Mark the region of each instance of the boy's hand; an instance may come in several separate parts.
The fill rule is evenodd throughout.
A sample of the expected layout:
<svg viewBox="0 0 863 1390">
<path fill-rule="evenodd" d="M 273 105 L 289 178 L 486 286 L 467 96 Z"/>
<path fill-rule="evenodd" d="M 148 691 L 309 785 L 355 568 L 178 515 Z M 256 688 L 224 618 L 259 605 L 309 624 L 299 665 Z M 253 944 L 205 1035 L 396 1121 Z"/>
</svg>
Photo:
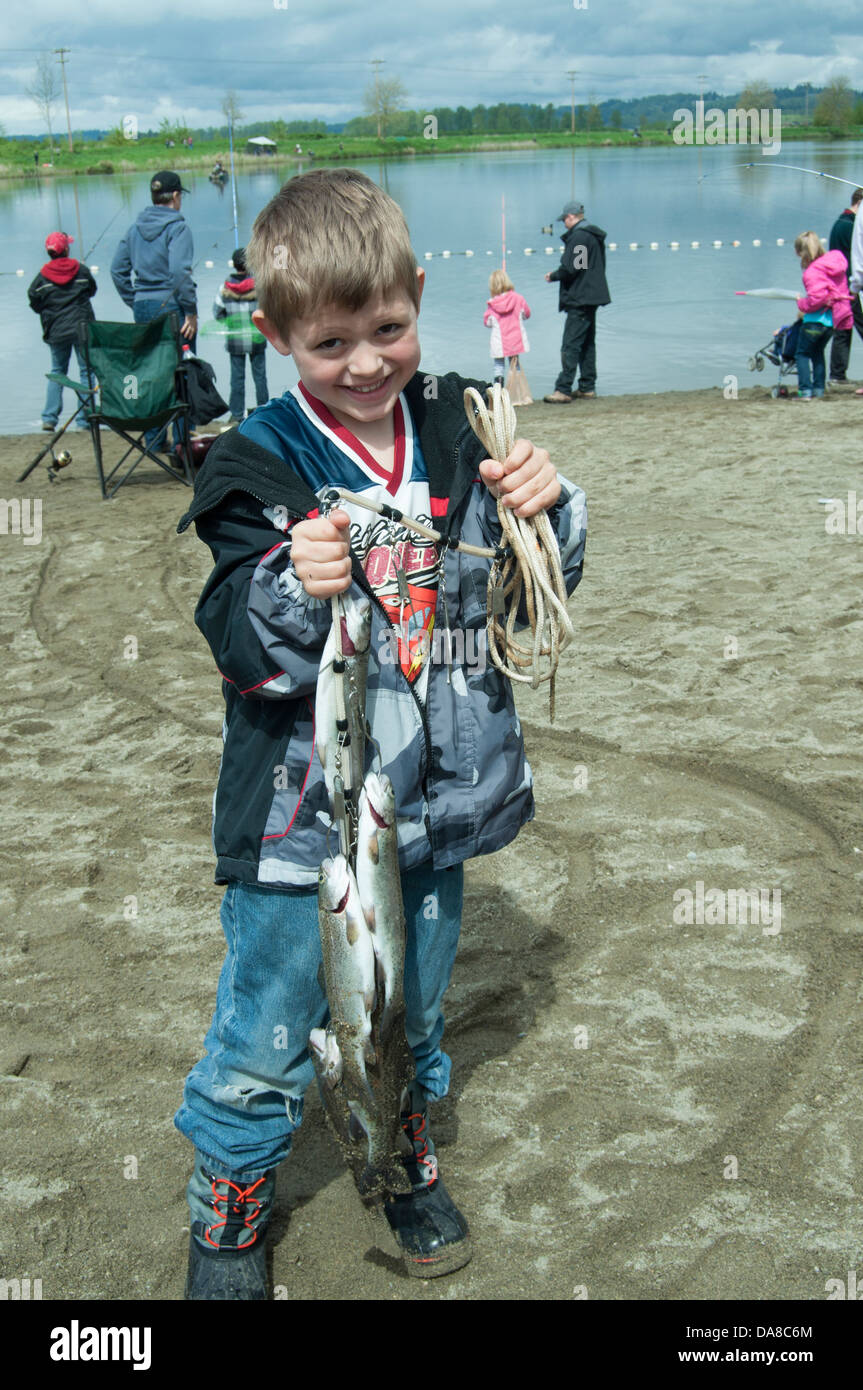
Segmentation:
<svg viewBox="0 0 863 1390">
<path fill-rule="evenodd" d="M 346 512 L 336 509 L 326 518 L 322 517 L 298 523 L 291 530 L 291 562 L 308 595 L 315 598 L 329 598 L 348 589 L 351 582 L 351 562 L 349 556 L 349 533 L 350 519 Z"/>
<path fill-rule="evenodd" d="M 552 506 L 560 496 L 561 486 L 547 450 L 535 448 L 527 439 L 517 439 L 503 465 L 488 458 L 479 464 L 480 475 L 494 497 L 498 497 L 520 517 L 529 517 Z"/>
</svg>

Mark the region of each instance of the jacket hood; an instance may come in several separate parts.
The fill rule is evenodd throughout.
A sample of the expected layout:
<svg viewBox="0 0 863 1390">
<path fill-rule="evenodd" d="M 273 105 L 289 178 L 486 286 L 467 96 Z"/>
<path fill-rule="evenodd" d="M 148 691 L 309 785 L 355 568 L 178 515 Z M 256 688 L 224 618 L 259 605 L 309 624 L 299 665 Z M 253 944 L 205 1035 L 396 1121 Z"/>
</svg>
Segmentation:
<svg viewBox="0 0 863 1390">
<path fill-rule="evenodd" d="M 840 273 L 844 276 L 846 272 L 848 264 L 847 258 L 841 250 L 835 249 L 825 253 L 823 257 L 818 258 L 822 263 L 824 269 L 829 270 L 834 273 Z M 816 261 L 811 264 L 817 264 Z"/>
<path fill-rule="evenodd" d="M 153 204 L 142 212 L 138 217 L 135 224 L 138 233 L 148 242 L 156 240 L 164 231 L 167 225 L 174 222 L 185 222 L 182 213 L 168 206 Z"/>
<path fill-rule="evenodd" d="M 561 240 L 566 241 L 571 234 L 585 231 L 589 233 L 598 240 L 604 241 L 607 235 L 606 231 L 596 225 L 581 221 L 571 228 L 566 229 L 561 235 Z"/>
<path fill-rule="evenodd" d="M 64 285 L 75 279 L 81 265 L 77 259 L 68 257 L 57 257 L 49 260 L 41 269 L 41 274 L 53 283 L 59 285 Z"/>
<path fill-rule="evenodd" d="M 489 306 L 494 312 L 504 314 L 510 313 L 514 311 L 521 297 L 513 290 L 501 292 L 502 293 L 491 298 L 487 301 Z"/>
<path fill-rule="evenodd" d="M 247 276 L 241 277 L 229 277 L 225 282 L 225 288 L 230 292 L 236 295 L 240 295 L 252 293 L 255 289 L 255 280 L 253 276 Z"/>
</svg>

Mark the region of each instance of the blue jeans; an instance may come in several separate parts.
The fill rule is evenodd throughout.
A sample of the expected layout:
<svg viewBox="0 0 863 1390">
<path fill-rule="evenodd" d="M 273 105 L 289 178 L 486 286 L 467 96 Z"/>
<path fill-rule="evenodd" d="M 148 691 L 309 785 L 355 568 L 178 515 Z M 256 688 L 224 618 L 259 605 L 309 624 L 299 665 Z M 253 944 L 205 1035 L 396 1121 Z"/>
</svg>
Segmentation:
<svg viewBox="0 0 863 1390">
<path fill-rule="evenodd" d="M 73 348 L 77 359 L 81 381 L 84 385 L 92 387 L 94 383 L 91 375 L 87 372 L 83 354 L 77 343 L 71 342 L 48 345 L 51 353 L 51 372 L 67 374 Z M 48 381 L 45 405 L 42 414 L 42 423 L 57 426 L 62 407 L 62 387 L 58 382 Z M 80 408 L 75 418 L 75 425 L 80 428 L 88 428 L 83 410 Z"/>
<path fill-rule="evenodd" d="M 801 325 L 798 341 L 796 359 L 799 390 L 806 392 L 815 391 L 820 394 L 824 392 L 826 377 L 825 349 L 834 331 L 831 327 L 813 322 L 808 323 L 804 321 Z"/>
<path fill-rule="evenodd" d="M 220 913 L 228 950 L 219 980 L 214 1018 L 205 1039 L 206 1057 L 193 1068 L 186 1081 L 183 1100 L 173 1123 L 221 1172 L 253 1181 L 285 1159 L 302 1118 L 303 1096 L 315 1073 L 306 1047 L 311 1028 L 323 1026 L 330 1016 L 323 986 L 316 890 L 291 892 L 233 882 L 226 889 Z M 454 963 L 460 930 L 463 892 L 463 866 L 439 872 L 424 864 L 401 875 L 407 930 L 405 965 L 406 1036 L 416 1062 L 416 1077 L 432 1100 L 447 1094 L 452 1062 L 440 1047 L 444 1027 L 442 1003 Z"/>
<path fill-rule="evenodd" d="M 247 353 L 230 353 L 231 376 L 229 406 L 231 418 L 235 420 L 243 420 L 245 413 L 245 366 Z M 256 395 L 256 403 L 259 407 L 267 404 L 269 398 L 266 375 L 265 346 L 248 354 Z"/>
<path fill-rule="evenodd" d="M 186 316 L 176 299 L 165 301 L 155 298 L 136 298 L 133 311 L 135 322 L 141 324 L 148 323 L 163 314 L 176 313 L 181 325 Z M 164 448 L 166 441 L 166 426 L 146 431 L 145 440 L 147 447 L 157 451 Z M 173 444 L 181 443 L 183 436 L 183 422 L 179 421 L 172 426 Z M 182 341 L 190 343 L 192 352 L 195 353 L 196 335 L 191 339 Z"/>
</svg>

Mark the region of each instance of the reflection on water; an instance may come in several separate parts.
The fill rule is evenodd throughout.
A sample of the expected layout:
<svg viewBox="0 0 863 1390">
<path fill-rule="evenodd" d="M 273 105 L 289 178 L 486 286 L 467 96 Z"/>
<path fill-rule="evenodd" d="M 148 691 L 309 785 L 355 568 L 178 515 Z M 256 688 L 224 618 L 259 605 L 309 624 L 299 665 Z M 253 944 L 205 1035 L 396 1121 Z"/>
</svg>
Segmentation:
<svg viewBox="0 0 863 1390">
<path fill-rule="evenodd" d="M 602 225 L 620 249 L 609 253 L 607 271 L 613 301 L 598 317 L 598 390 L 602 393 L 675 390 L 722 385 L 726 375 L 737 375 L 741 386 L 768 380 L 748 374 L 748 358 L 790 314 L 789 305 L 734 297 L 734 290 L 775 285 L 796 289 L 801 281 L 792 238 L 810 226 L 825 236 L 850 195 L 850 187 L 780 167 L 773 159 L 742 147 L 541 150 L 370 162 L 359 166 L 391 193 L 405 211 L 418 259 L 427 276 L 420 323 L 426 368 L 482 376 L 490 372 L 489 334 L 482 324 L 490 270 L 500 263 L 501 198 L 506 202 L 507 270 L 532 309 L 529 353 L 523 361 L 535 396 L 551 389 L 558 369 L 562 319 L 557 312 L 557 287 L 544 282 L 544 274 L 557 263 L 559 241 L 540 232 L 570 198 L 585 202 L 587 219 Z M 149 201 L 148 173 L 72 179 L 36 177 L 0 184 L 0 229 L 6 262 L 0 275 L 0 301 L 5 329 L 0 347 L 5 390 L 0 397 L 0 432 L 38 429 L 49 355 L 37 319 L 27 305 L 26 288 L 44 260 L 44 236 L 60 227 L 76 237 L 73 252 L 99 268 L 95 311 L 100 318 L 125 320 L 129 317 L 110 280 L 110 262 L 122 234 Z M 205 174 L 182 174 L 190 190 L 182 209 L 194 233 L 200 314 L 207 321 L 234 245 L 231 185 L 213 186 Z M 255 215 L 297 167 L 266 162 L 237 176 L 239 239 L 246 243 Z M 863 145 L 785 144 L 782 160 L 863 183 Z M 228 361 L 222 340 L 201 338 L 202 350 L 214 364 L 223 396 L 228 392 Z M 270 389 L 281 392 L 296 380 L 291 361 L 269 353 Z M 852 347 L 851 374 L 863 376 L 863 346 Z M 714 250 L 712 241 L 743 243 Z"/>
</svg>

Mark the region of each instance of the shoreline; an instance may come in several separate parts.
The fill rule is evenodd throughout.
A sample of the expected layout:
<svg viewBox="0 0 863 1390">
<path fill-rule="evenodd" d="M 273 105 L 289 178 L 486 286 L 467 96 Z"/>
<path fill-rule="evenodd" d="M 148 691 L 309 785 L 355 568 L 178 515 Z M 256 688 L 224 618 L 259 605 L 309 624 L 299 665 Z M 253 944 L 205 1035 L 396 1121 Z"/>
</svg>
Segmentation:
<svg viewBox="0 0 863 1390">
<path fill-rule="evenodd" d="M 600 394 L 590 400 L 573 399 L 569 406 L 547 404 L 539 395 L 531 404 L 516 406 L 516 413 L 520 418 L 525 410 L 535 414 L 539 406 L 544 416 L 566 419 L 568 409 L 574 416 L 627 412 L 633 409 L 646 409 L 662 407 L 671 399 L 673 404 L 680 405 L 707 405 L 724 402 L 729 405 L 743 403 L 758 404 L 766 402 L 774 404 L 777 409 L 796 403 L 796 384 L 790 379 L 788 399 L 774 399 L 771 386 L 757 384 L 739 388 L 736 397 L 725 397 L 723 387 L 669 388 L 657 391 Z M 863 384 L 863 379 L 849 379 L 844 385 L 828 387 L 821 406 L 829 406 L 843 399 L 855 400 L 855 389 Z M 36 428 L 29 431 L 0 431 L 0 440 L 10 443 L 40 438 L 47 444 L 49 435 Z M 195 437 L 218 436 L 220 432 L 219 421 L 192 430 Z M 84 442 L 84 435 L 71 427 L 63 437 L 64 441 L 70 437 L 77 442 Z M 858 402 L 863 411 L 863 398 Z M 90 447 L 88 436 L 85 443 Z"/>
<path fill-rule="evenodd" d="M 481 136 L 474 140 L 450 134 L 426 140 L 422 135 L 402 137 L 347 137 L 347 148 L 333 149 L 333 145 L 345 144 L 345 140 L 310 137 L 302 155 L 286 150 L 273 155 L 254 155 L 244 151 L 234 153 L 235 168 L 242 169 L 284 165 L 331 164 L 434 157 L 480 153 L 558 150 L 595 150 L 645 147 L 684 150 L 713 149 L 719 146 L 692 143 L 678 144 L 666 130 L 650 130 L 640 136 L 606 129 L 602 131 L 552 134 L 546 132 L 505 137 Z M 166 156 L 176 156 L 176 149 L 144 155 L 134 161 L 121 156 L 126 146 L 95 142 L 71 156 L 81 162 L 77 167 L 22 163 L 8 166 L 0 159 L 0 182 L 48 177 L 113 176 L 166 168 Z M 229 148 L 217 139 L 199 143 L 196 153 L 167 161 L 176 172 L 207 174 L 214 159 L 229 160 Z M 783 131 L 782 143 L 803 143 L 820 140 L 839 145 L 862 142 L 863 132 L 842 135 L 808 129 Z M 68 159 L 68 149 L 61 154 Z"/>
</svg>

